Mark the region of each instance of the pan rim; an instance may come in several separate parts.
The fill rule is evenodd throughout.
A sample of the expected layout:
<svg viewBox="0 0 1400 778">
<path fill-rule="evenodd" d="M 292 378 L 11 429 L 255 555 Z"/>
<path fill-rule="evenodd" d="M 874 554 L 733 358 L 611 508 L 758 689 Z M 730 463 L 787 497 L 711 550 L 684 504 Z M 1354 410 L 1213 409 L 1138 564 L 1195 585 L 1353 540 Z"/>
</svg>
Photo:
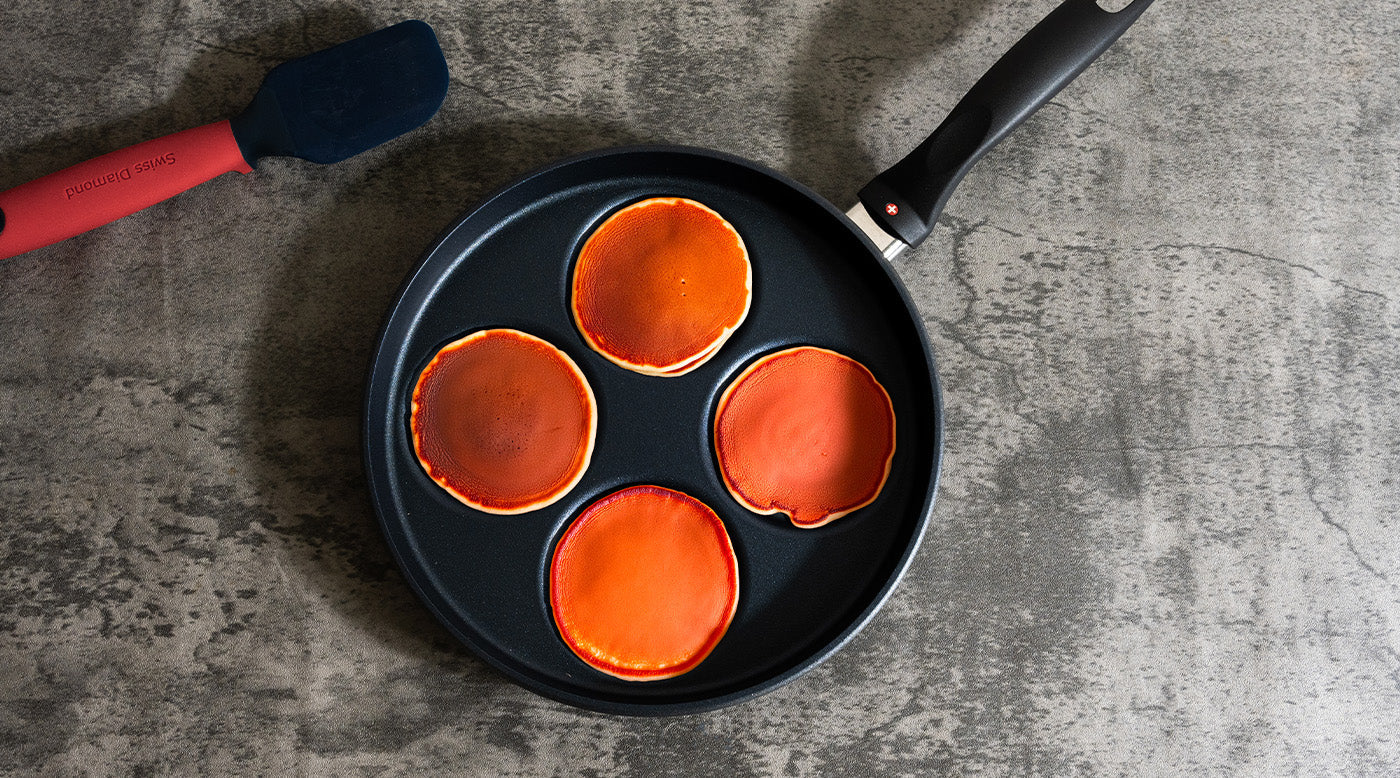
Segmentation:
<svg viewBox="0 0 1400 778">
<path fill-rule="evenodd" d="M 550 699 L 584 709 L 631 716 L 663 716 L 699 713 L 740 703 L 786 685 L 829 659 L 863 630 L 887 602 L 906 575 L 931 521 L 942 469 L 944 434 L 942 391 L 930 342 L 918 309 L 898 275 L 867 236 L 846 215 L 808 187 L 761 164 L 724 152 L 682 145 L 647 144 L 604 148 L 573 155 L 527 172 L 498 187 L 460 215 L 428 245 L 395 292 L 377 334 L 364 385 L 360 435 L 367 486 L 379 528 L 404 581 L 444 629 L 489 666 L 521 686 Z M 393 401 L 389 390 L 405 366 L 392 337 L 408 295 L 424 271 L 457 231 L 494 203 L 538 177 L 547 176 L 570 166 L 618 156 L 657 156 L 674 155 L 694 157 L 735 165 L 775 180 L 822 209 L 867 249 L 867 256 L 851 260 L 877 264 L 907 310 L 922 353 L 932 399 L 932 468 L 909 541 L 895 559 L 891 572 L 861 610 L 831 639 L 790 668 L 741 689 L 699 698 L 689 697 L 620 700 L 578 693 L 551 684 L 499 658 L 494 647 L 485 645 L 470 632 L 456 628 L 434 600 L 431 581 L 411 572 L 422 564 L 404 537 L 395 537 L 395 526 L 406 523 L 393 504 L 394 477 L 379 471 L 375 457 L 378 407 Z"/>
</svg>

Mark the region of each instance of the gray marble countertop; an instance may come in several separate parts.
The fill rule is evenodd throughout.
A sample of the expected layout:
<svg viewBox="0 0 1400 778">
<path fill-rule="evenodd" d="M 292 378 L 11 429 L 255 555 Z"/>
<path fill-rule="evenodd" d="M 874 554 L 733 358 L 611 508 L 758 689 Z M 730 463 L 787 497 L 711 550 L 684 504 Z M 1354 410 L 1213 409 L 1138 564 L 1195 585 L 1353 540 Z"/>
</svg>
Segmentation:
<svg viewBox="0 0 1400 778">
<path fill-rule="evenodd" d="M 571 152 L 642 142 L 693 144 L 750 158 L 801 180 L 839 206 L 930 131 L 987 66 L 1056 4 L 1052 0 L 552 3 L 541 0 L 308 4 L 56 1 L 0 8 L 0 190 L 138 140 L 222 118 L 242 108 L 270 66 L 409 17 L 435 26 L 453 74 L 443 111 L 421 130 L 333 167 L 276 159 L 60 244 L 0 263 L 0 774 L 51 775 L 1093 775 L 1394 775 L 1400 772 L 1400 304 L 1400 2 L 1157 2 L 1118 45 L 973 170 L 929 241 L 894 262 L 925 320 L 944 380 L 947 440 L 940 496 L 923 546 L 890 603 L 846 649 L 802 678 L 759 699 L 708 714 L 661 719 L 620 718 L 570 709 L 514 686 L 457 644 L 416 600 L 394 567 L 368 502 L 358 438 L 364 371 L 379 323 L 403 276 L 436 235 L 489 190 Z"/>
</svg>

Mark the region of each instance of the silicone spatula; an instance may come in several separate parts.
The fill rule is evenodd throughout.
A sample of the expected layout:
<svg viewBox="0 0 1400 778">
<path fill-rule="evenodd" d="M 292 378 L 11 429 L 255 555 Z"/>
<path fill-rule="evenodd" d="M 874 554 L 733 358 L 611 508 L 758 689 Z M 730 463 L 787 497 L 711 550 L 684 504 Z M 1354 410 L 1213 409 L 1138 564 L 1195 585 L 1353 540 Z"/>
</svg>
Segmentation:
<svg viewBox="0 0 1400 778">
<path fill-rule="evenodd" d="M 423 124 L 436 113 L 445 96 L 449 78 L 445 61 L 431 26 L 413 19 L 278 66 L 270 71 L 248 108 L 234 118 L 183 131 L 115 151 L 0 193 L 0 260 L 42 247 L 116 220 L 164 200 L 226 172 L 250 173 L 259 159 L 268 156 L 293 156 L 319 163 L 338 162 L 387 141 Z"/>
</svg>

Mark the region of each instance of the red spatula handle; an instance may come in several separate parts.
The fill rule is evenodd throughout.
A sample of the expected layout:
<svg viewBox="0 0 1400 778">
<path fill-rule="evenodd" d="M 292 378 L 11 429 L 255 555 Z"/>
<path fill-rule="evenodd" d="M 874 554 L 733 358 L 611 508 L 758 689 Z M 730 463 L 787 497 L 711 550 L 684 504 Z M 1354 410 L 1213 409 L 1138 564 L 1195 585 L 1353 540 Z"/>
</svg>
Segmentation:
<svg viewBox="0 0 1400 778">
<path fill-rule="evenodd" d="M 0 260 L 80 234 L 160 202 L 223 173 L 234 171 L 247 174 L 252 170 L 241 153 L 226 120 L 140 143 L 96 158 L 15 187 L 0 194 Z"/>
</svg>

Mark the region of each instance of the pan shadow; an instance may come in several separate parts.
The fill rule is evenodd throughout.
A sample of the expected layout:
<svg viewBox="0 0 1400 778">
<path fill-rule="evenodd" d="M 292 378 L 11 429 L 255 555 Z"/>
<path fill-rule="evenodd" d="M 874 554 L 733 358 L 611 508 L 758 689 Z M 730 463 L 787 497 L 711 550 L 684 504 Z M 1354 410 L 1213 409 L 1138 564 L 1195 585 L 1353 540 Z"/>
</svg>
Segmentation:
<svg viewBox="0 0 1400 778">
<path fill-rule="evenodd" d="M 263 322 L 251 346 L 254 364 L 248 376 L 248 410 L 251 474 L 273 517 L 270 530 L 283 538 L 283 562 L 295 565 L 314 590 L 333 598 L 341 615 L 390 649 L 448 669 L 475 688 L 473 705 L 481 705 L 481 696 L 509 688 L 455 640 L 416 599 L 399 574 L 371 506 L 364 472 L 361 436 L 365 382 L 378 331 L 402 281 L 420 257 L 462 213 L 513 178 L 559 158 L 600 147 L 646 142 L 619 126 L 558 115 L 518 122 L 489 122 L 433 134 L 429 127 L 393 141 L 352 180 L 342 182 L 340 194 L 287 251 L 275 270 L 277 281 L 267 287 Z M 458 686 L 444 705 L 465 705 Z"/>
<path fill-rule="evenodd" d="M 989 3 L 964 0 L 919 0 L 907 3 L 871 3 L 860 0 L 841 0 L 828 8 L 794 67 L 787 111 L 792 175 L 842 209 L 856 202 L 855 192 L 880 171 L 905 155 L 936 128 L 912 125 L 908 118 L 912 107 L 947 102 L 938 115 L 946 114 L 968 84 L 934 82 L 940 71 L 935 57 L 966 27 L 975 27 Z M 898 87 L 910 83 L 913 93 L 904 99 Z M 875 129 L 878 123 L 893 123 L 897 131 Z"/>
</svg>

